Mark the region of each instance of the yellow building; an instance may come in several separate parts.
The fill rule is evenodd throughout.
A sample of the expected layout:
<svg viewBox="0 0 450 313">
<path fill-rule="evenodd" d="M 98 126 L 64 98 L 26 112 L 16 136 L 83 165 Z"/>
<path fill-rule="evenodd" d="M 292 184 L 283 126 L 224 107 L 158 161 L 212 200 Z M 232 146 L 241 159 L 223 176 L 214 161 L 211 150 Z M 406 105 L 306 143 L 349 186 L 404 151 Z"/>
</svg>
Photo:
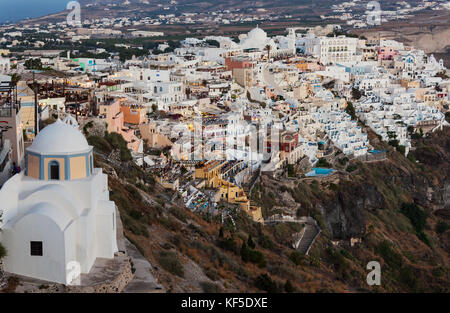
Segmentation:
<svg viewBox="0 0 450 313">
<path fill-rule="evenodd" d="M 205 179 L 207 188 L 212 188 L 217 189 L 220 195 L 220 199 L 229 203 L 238 204 L 245 212 L 251 216 L 253 220 L 260 223 L 264 222 L 261 209 L 260 207 L 251 206 L 250 201 L 242 188 L 226 180 L 222 179 L 221 170 L 227 163 L 226 161 L 209 161 L 203 164 L 202 164 L 195 169 L 195 179 Z"/>
<path fill-rule="evenodd" d="M 3 56 L 8 56 L 10 54 L 10 50 L 8 49 L 0 49 L 0 57 Z"/>
<path fill-rule="evenodd" d="M 195 179 L 206 179 L 206 188 L 216 188 L 220 187 L 221 183 L 221 168 L 227 163 L 222 161 L 210 161 L 203 164 L 195 169 Z"/>
</svg>

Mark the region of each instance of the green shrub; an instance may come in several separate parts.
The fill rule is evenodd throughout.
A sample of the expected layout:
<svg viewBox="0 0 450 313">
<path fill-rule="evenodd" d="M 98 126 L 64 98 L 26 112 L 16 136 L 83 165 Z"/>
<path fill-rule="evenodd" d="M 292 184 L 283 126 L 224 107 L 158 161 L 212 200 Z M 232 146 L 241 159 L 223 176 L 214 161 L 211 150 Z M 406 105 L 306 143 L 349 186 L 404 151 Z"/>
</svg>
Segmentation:
<svg viewBox="0 0 450 313">
<path fill-rule="evenodd" d="M 289 259 L 296 265 L 301 265 L 302 262 L 304 258 L 304 256 L 300 253 L 296 251 L 294 251 L 289 255 Z"/>
<path fill-rule="evenodd" d="M 347 258 L 347 259 L 354 260 L 354 258 L 351 253 L 347 250 L 345 249 L 341 249 L 340 252 L 343 256 Z M 373 226 L 372 224 L 371 226 Z"/>
<path fill-rule="evenodd" d="M 166 270 L 172 274 L 180 277 L 184 277 L 184 272 L 182 264 L 179 261 L 176 253 L 175 252 L 171 252 L 161 251 L 159 256 L 158 259 L 159 264 Z"/>
<path fill-rule="evenodd" d="M 345 166 L 348 162 L 349 161 L 348 157 L 346 157 L 338 159 L 338 161 L 341 165 Z"/>
<path fill-rule="evenodd" d="M 278 292 L 278 288 L 276 283 L 266 274 L 262 274 L 258 276 L 255 281 L 255 286 L 259 289 L 260 289 L 269 293 L 276 293 Z"/>
<path fill-rule="evenodd" d="M 417 285 L 417 280 L 414 270 L 411 266 L 406 266 L 402 268 L 401 268 L 399 272 L 400 281 L 411 289 L 416 289 Z"/>
<path fill-rule="evenodd" d="M 405 155 L 406 149 L 407 148 L 403 145 L 398 145 L 396 148 L 398 152 L 399 152 L 403 155 Z"/>
<path fill-rule="evenodd" d="M 130 212 L 130 216 L 136 220 L 139 220 L 142 216 L 140 212 L 136 210 L 131 210 Z"/>
<path fill-rule="evenodd" d="M 129 184 L 128 183 L 125 187 L 125 188 L 132 196 L 135 200 L 142 201 L 143 199 L 139 191 L 133 186 Z"/>
<path fill-rule="evenodd" d="M 396 148 L 399 147 L 399 140 L 389 140 L 388 144 Z"/>
<path fill-rule="evenodd" d="M 348 273 L 350 266 L 350 264 L 340 252 L 335 250 L 329 247 L 326 251 L 326 259 L 328 263 L 334 266 L 336 272 L 340 277 L 344 279 L 348 277 Z"/>
<path fill-rule="evenodd" d="M 113 148 L 105 138 L 98 136 L 89 136 L 87 139 L 88 143 L 92 146 L 97 150 L 104 153 L 111 153 L 111 152 Z"/>
<path fill-rule="evenodd" d="M 219 293 L 222 291 L 219 285 L 214 283 L 208 282 L 204 281 L 206 282 L 201 282 L 200 285 L 202 289 L 205 293 Z"/>
<path fill-rule="evenodd" d="M 130 217 L 126 212 L 120 212 L 122 219 L 124 225 L 126 229 L 130 230 L 133 234 L 140 236 L 149 237 L 149 234 L 146 225 L 143 224 L 138 221 L 134 218 Z M 136 213 L 140 215 L 139 211 Z"/>
<path fill-rule="evenodd" d="M 187 224 L 188 214 L 181 209 L 177 207 L 173 207 L 171 208 L 170 209 L 170 213 L 174 216 L 179 220 Z"/>
<path fill-rule="evenodd" d="M 417 233 L 418 233 L 422 232 L 426 225 L 426 221 L 427 215 L 425 211 L 419 208 L 416 204 L 404 203 L 403 203 L 401 208 L 401 212 L 406 216 L 408 217 L 412 225 Z"/>
<path fill-rule="evenodd" d="M 160 224 L 164 226 L 165 228 L 170 230 L 173 231 L 178 231 L 180 228 L 180 223 L 170 216 L 166 217 L 161 216 L 159 219 Z"/>
<path fill-rule="evenodd" d="M 349 172 L 349 173 L 354 171 L 357 170 L 358 166 L 357 168 L 357 165 L 353 164 L 351 164 L 347 166 L 346 171 Z"/>
<path fill-rule="evenodd" d="M 329 189 L 333 191 L 337 191 L 339 190 L 339 186 L 333 183 L 330 183 L 329 185 Z"/>
<path fill-rule="evenodd" d="M 253 249 L 257 246 L 256 245 L 254 241 L 253 240 L 252 236 L 250 234 L 247 241 L 248 246 Z"/>
<path fill-rule="evenodd" d="M 286 280 L 286 282 L 284 286 L 284 291 L 287 293 L 292 293 L 296 291 L 294 286 L 291 284 L 290 280 Z"/>
<path fill-rule="evenodd" d="M 417 234 L 418 239 L 425 243 L 426 244 L 431 247 L 431 243 L 429 238 L 424 231 L 422 231 L 418 233 Z"/>
<path fill-rule="evenodd" d="M 333 166 L 324 158 L 320 158 L 315 166 L 321 168 L 330 168 Z"/>
<path fill-rule="evenodd" d="M 350 115 L 352 120 L 356 120 L 357 117 L 356 116 L 354 105 L 349 101 L 348 100 L 346 110 L 345 108 L 346 113 Z M 358 99 L 361 97 L 361 93 L 358 89 L 354 88 L 352 90 L 352 96 L 354 99 Z"/>
<path fill-rule="evenodd" d="M 193 224 L 189 224 L 189 228 L 198 234 L 202 237 L 206 239 L 210 238 L 209 237 L 208 233 L 202 229 Z"/>
<path fill-rule="evenodd" d="M 220 277 L 217 271 L 213 268 L 209 268 L 205 271 L 205 275 L 213 281 L 217 281 Z"/>
<path fill-rule="evenodd" d="M 269 250 L 273 250 L 274 246 L 274 245 L 273 241 L 266 235 L 262 234 L 258 237 L 258 243 L 261 247 Z"/>
<path fill-rule="evenodd" d="M 113 133 L 109 133 L 105 134 L 105 138 L 111 146 L 115 148 L 120 150 L 121 160 L 124 161 L 130 161 L 132 158 L 131 153 L 127 146 L 127 143 L 121 134 L 114 132 Z"/>
<path fill-rule="evenodd" d="M 244 262 L 251 262 L 256 264 L 261 268 L 265 267 L 267 263 L 263 254 L 259 251 L 248 248 L 246 243 L 244 242 L 242 245 L 240 253 L 241 257 Z"/>
<path fill-rule="evenodd" d="M 441 234 L 445 232 L 449 229 L 450 229 L 450 225 L 447 224 L 447 223 L 443 221 L 439 221 L 436 226 L 436 232 L 439 234 Z"/>
<path fill-rule="evenodd" d="M 416 159 L 414 155 L 414 153 L 413 155 L 410 151 L 410 153 L 408 153 L 407 157 L 411 162 L 416 163 Z"/>
<path fill-rule="evenodd" d="M 291 177 L 293 177 L 295 173 L 295 170 L 293 165 L 292 164 L 288 164 L 287 167 L 288 176 Z"/>
<path fill-rule="evenodd" d="M 218 241 L 218 246 L 223 249 L 226 250 L 230 251 L 236 254 L 238 254 L 238 247 L 236 242 L 233 237 L 229 237 L 231 238 L 228 238 L 221 240 Z"/>
<path fill-rule="evenodd" d="M 318 257 L 312 256 L 310 258 L 310 265 L 314 267 L 319 268 L 320 266 L 320 261 Z"/>
<path fill-rule="evenodd" d="M 83 129 L 83 133 L 86 135 L 88 135 L 88 133 L 89 129 L 93 127 L 93 123 L 94 122 L 90 121 L 84 125 Z"/>
<path fill-rule="evenodd" d="M 391 245 L 388 241 L 384 240 L 375 248 L 375 252 L 383 258 L 386 263 L 390 266 L 394 268 L 400 268 L 403 264 L 403 259 L 401 255 L 396 252 L 395 251 L 391 246 Z"/>
</svg>

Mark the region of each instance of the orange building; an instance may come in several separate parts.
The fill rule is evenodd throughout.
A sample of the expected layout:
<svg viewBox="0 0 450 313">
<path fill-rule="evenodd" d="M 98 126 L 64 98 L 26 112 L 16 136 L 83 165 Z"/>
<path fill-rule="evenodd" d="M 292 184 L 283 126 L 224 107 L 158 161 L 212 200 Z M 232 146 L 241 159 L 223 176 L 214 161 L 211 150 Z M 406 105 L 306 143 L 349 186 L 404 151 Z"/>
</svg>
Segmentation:
<svg viewBox="0 0 450 313">
<path fill-rule="evenodd" d="M 124 104 L 120 106 L 120 111 L 123 113 L 124 117 L 124 122 L 130 124 L 139 125 L 146 122 L 146 108 L 142 106 L 136 105 L 128 105 Z"/>
</svg>

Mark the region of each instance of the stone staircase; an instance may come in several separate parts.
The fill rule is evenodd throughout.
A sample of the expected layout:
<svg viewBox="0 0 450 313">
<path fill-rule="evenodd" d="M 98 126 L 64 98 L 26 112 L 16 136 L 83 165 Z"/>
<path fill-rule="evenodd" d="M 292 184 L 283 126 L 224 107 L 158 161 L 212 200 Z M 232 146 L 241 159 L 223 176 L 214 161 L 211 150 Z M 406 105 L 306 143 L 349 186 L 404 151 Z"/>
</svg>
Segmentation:
<svg viewBox="0 0 450 313">
<path fill-rule="evenodd" d="M 308 223 L 305 226 L 304 234 L 303 235 L 298 246 L 297 250 L 301 253 L 305 255 L 307 255 L 315 240 L 319 234 L 320 233 L 320 229 L 317 225 Z"/>
<path fill-rule="evenodd" d="M 252 177 L 248 183 L 243 184 L 243 186 L 242 187 L 244 192 L 249 196 L 255 184 L 259 178 L 261 171 L 261 170 L 259 167 L 257 171 L 253 173 Z"/>
</svg>

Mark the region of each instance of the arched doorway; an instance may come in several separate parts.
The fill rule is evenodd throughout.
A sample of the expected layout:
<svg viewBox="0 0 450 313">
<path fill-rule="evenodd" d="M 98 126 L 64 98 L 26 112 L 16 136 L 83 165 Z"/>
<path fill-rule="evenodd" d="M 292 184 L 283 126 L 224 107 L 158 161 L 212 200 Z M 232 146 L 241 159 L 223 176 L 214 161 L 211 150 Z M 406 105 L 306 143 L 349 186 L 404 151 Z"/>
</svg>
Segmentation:
<svg viewBox="0 0 450 313">
<path fill-rule="evenodd" d="M 60 178 L 60 170 L 59 163 L 56 161 L 51 161 L 49 164 L 49 175 L 51 180 L 59 180 Z"/>
</svg>

